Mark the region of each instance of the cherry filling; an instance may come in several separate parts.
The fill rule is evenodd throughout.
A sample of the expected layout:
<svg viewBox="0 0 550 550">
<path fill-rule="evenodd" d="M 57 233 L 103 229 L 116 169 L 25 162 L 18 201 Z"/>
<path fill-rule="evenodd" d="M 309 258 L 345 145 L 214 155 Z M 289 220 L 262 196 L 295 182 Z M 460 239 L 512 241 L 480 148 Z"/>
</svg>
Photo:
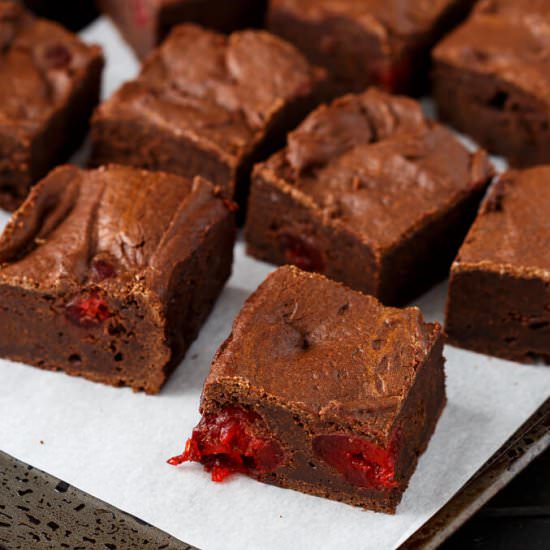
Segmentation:
<svg viewBox="0 0 550 550">
<path fill-rule="evenodd" d="M 202 463 L 206 471 L 211 472 L 212 481 L 220 482 L 233 473 L 255 474 L 268 473 L 274 471 L 283 463 L 284 453 L 278 442 L 257 433 L 257 425 L 261 418 L 253 412 L 236 407 L 227 407 L 217 414 L 208 414 L 203 417 L 188 440 L 183 454 L 169 459 L 168 463 L 172 465 L 178 465 L 184 462 L 192 461 Z"/>
<path fill-rule="evenodd" d="M 145 27 L 149 24 L 150 20 L 150 8 L 148 4 L 147 0 L 131 0 L 132 4 L 132 10 L 134 17 L 134 19 L 138 27 Z"/>
<path fill-rule="evenodd" d="M 341 473 L 349 483 L 362 487 L 381 489 L 389 489 L 399 486 L 395 479 L 395 453 L 393 448 L 387 449 L 363 438 L 340 435 L 323 435 L 315 438 L 313 444 L 315 454 Z"/>
<path fill-rule="evenodd" d="M 398 63 L 387 67 L 376 69 L 374 71 L 374 77 L 376 81 L 376 84 L 389 93 L 396 93 L 402 91 L 407 85 L 411 77 L 411 66 L 409 60 L 403 60 Z"/>
<path fill-rule="evenodd" d="M 321 251 L 306 237 L 294 235 L 286 232 L 279 234 L 279 240 L 282 251 L 287 262 L 300 268 L 306 271 L 313 271 L 322 272 L 325 268 L 325 260 Z"/>
<path fill-rule="evenodd" d="M 79 296 L 75 298 L 65 306 L 65 313 L 67 318 L 74 323 L 82 327 L 92 327 L 100 324 L 112 316 L 111 312 L 106 301 L 95 291 L 83 296 Z"/>
</svg>

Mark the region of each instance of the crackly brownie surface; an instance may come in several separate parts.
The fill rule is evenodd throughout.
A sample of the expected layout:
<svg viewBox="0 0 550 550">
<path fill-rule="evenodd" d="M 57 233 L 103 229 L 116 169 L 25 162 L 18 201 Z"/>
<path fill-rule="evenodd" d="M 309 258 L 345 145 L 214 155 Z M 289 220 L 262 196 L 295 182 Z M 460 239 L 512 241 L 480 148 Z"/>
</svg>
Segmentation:
<svg viewBox="0 0 550 550">
<path fill-rule="evenodd" d="M 141 0 L 137 1 L 119 0 L 98 0 L 98 5 L 102 12 L 110 16 L 119 28 L 122 34 L 139 56 L 143 57 L 164 38 L 175 25 L 190 22 L 203 26 L 225 32 L 230 32 L 239 28 L 255 27 L 261 25 L 264 15 L 266 4 L 266 0 L 190 0 Z"/>
<path fill-rule="evenodd" d="M 482 0 L 465 23 L 441 42 L 434 51 L 435 68 L 435 92 L 442 117 L 468 133 L 491 150 L 509 157 L 515 165 L 528 165 L 548 162 L 550 94 L 550 62 L 547 54 L 550 37 L 550 3 L 542 1 L 517 0 Z"/>
<path fill-rule="evenodd" d="M 232 189 L 240 167 L 256 150 L 274 124 L 290 124 L 293 115 L 285 110 L 290 103 L 310 96 L 322 73 L 315 69 L 289 44 L 263 31 L 245 31 L 226 36 L 191 25 L 182 25 L 174 30 L 166 42 L 148 58 L 138 79 L 127 84 L 98 110 L 95 116 L 95 164 L 109 160 L 120 161 L 192 175 L 185 172 L 200 173 L 217 183 Z M 116 121 L 118 129 L 130 120 L 149 130 L 146 139 L 136 147 L 109 131 L 104 137 L 101 129 Z M 187 142 L 174 152 L 175 159 L 156 145 L 165 135 L 170 139 Z"/>
<path fill-rule="evenodd" d="M 309 274 L 287 265 L 273 273 L 247 302 L 234 323 L 231 335 L 218 351 L 204 387 L 201 408 L 203 418 L 188 444 L 186 453 L 172 462 L 195 460 L 203 463 L 217 481 L 235 471 L 245 473 L 266 482 L 382 511 L 393 512 L 415 468 L 418 456 L 425 449 L 445 401 L 441 330 L 439 325 L 425 323 L 417 308 L 402 310 L 383 307 L 375 298 L 358 293 L 316 274 Z M 231 436 L 216 443 L 224 427 Z"/>
<path fill-rule="evenodd" d="M 540 358 L 550 362 L 550 254 L 548 247 L 550 232 L 547 213 L 550 206 L 550 169 L 545 166 L 522 171 L 511 171 L 501 175 L 487 197 L 473 226 L 452 267 L 446 327 L 452 343 L 486 353 L 524 362 L 531 362 Z"/>
<path fill-rule="evenodd" d="M 429 49 L 444 33 L 464 17 L 473 4 L 473 0 L 309 0 L 274 0 L 269 4 L 268 27 L 285 38 L 298 45 L 313 61 L 326 67 L 329 71 L 334 90 L 341 93 L 353 91 L 358 93 L 373 83 L 390 91 L 406 92 L 418 88 L 418 83 L 426 81 L 428 69 L 426 60 Z"/>
<path fill-rule="evenodd" d="M 389 279 L 381 280 L 385 257 L 438 219 L 444 224 L 445 215 L 463 201 L 475 195 L 475 203 L 491 176 L 492 170 L 485 152 L 471 153 L 445 128 L 426 119 L 416 101 L 389 95 L 371 88 L 364 94 L 346 96 L 314 112 L 288 137 L 288 147 L 256 168 L 247 224 L 247 235 L 251 253 L 277 263 L 287 261 L 315 271 L 321 271 L 354 287 L 387 298 L 382 287 Z M 369 248 L 371 266 L 362 267 L 359 273 L 346 272 L 346 260 L 337 257 L 336 232 L 345 233 Z M 473 217 L 471 206 L 459 218 L 459 229 L 450 217 L 447 228 L 449 245 L 452 231 L 464 236 L 466 230 L 460 222 Z M 459 245 L 453 244 L 454 249 L 445 252 L 449 266 Z M 410 255 L 416 252 L 430 247 L 412 243 Z M 280 205 L 286 200 L 293 203 L 294 211 Z M 408 268 L 403 263 L 394 269 L 404 274 Z M 281 197 L 273 199 L 272 190 L 277 191 Z M 441 242 L 429 251 L 432 255 Z"/>
<path fill-rule="evenodd" d="M 195 336 L 231 269 L 233 230 L 232 216 L 211 184 L 199 178 L 193 182 L 176 176 L 113 166 L 87 172 L 68 165 L 57 169 L 36 187 L 8 224 L 0 240 L 0 290 L 3 313 L 0 323 L 0 356 L 54 370 L 62 370 L 103 382 L 156 392 Z"/>
<path fill-rule="evenodd" d="M 33 17 L 19 5 L 9 1 L 0 1 L 0 206 L 11 209 L 17 206 L 23 199 L 32 183 L 44 174 L 65 153 L 79 144 L 87 119 L 98 99 L 100 76 L 103 63 L 100 49 L 95 46 L 87 46 L 74 35 L 54 23 Z"/>
</svg>

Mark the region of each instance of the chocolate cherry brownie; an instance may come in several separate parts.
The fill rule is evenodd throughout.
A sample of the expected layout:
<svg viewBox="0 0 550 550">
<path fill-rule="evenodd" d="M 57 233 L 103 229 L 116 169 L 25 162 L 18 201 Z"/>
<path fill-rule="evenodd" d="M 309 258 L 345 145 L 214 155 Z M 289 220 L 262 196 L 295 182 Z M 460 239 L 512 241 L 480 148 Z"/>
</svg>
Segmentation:
<svg viewBox="0 0 550 550">
<path fill-rule="evenodd" d="M 201 404 L 202 419 L 188 441 L 183 455 L 170 460 L 173 465 L 190 460 L 202 463 L 214 481 L 220 481 L 233 472 L 243 473 L 261 481 L 379 511 L 394 513 L 419 459 L 426 448 L 445 403 L 445 387 L 442 331 L 439 325 L 425 323 L 417 307 L 401 310 L 384 307 L 374 298 L 349 289 L 320 275 L 307 273 L 287 265 L 274 272 L 248 300 L 234 323 L 232 333 L 218 351 L 204 386 Z"/>
<path fill-rule="evenodd" d="M 58 21 L 68 28 L 75 30 L 79 30 L 86 25 L 93 21 L 97 15 L 97 9 L 94 0 L 23 0 L 23 3 L 38 16 Z"/>
<path fill-rule="evenodd" d="M 270 0 L 267 23 L 270 30 L 295 44 L 314 63 L 324 67 L 329 71 L 331 88 L 334 95 L 350 92 L 360 92 L 370 85 L 376 85 L 390 91 L 407 93 L 424 91 L 428 81 L 430 49 L 444 34 L 466 16 L 475 0 Z"/>
<path fill-rule="evenodd" d="M 0 0 L 0 207 L 11 210 L 17 207 L 24 199 L 32 185 L 58 163 L 64 161 L 80 144 L 87 130 L 89 118 L 99 98 L 103 58 L 99 47 L 85 45 L 76 36 L 54 23 L 41 19 L 36 19 L 16 3 Z"/>
<path fill-rule="evenodd" d="M 469 134 L 492 152 L 506 156 L 514 166 L 527 166 L 550 162 L 550 59 L 547 54 L 550 37 L 550 2 L 523 0 L 483 0 L 464 24 L 440 43 L 434 51 L 435 70 L 434 75 L 434 90 L 440 116 L 460 130 Z"/>
<path fill-rule="evenodd" d="M 173 175 L 146 172 L 126 167 L 108 166 L 92 172 L 65 165 L 55 170 L 37 185 L 6 227 L 0 241 L 0 356 L 50 370 L 58 370 L 115 386 L 125 386 L 155 394 L 182 358 L 205 320 L 231 271 L 234 236 L 234 217 L 216 188 L 201 178 L 192 181 Z"/>
<path fill-rule="evenodd" d="M 183 25 L 175 28 L 167 40 L 147 60 L 137 80 L 127 83 L 109 100 L 100 106 L 94 116 L 92 132 L 94 166 L 111 162 L 176 173 L 190 178 L 198 174 L 225 188 L 231 195 L 238 188 L 237 196 L 242 201 L 246 194 L 252 165 L 283 144 L 286 132 L 294 127 L 317 102 L 317 90 L 324 78 L 324 71 L 310 66 L 305 59 L 293 46 L 263 31 L 243 31 L 226 36 L 192 25 Z"/>
<path fill-rule="evenodd" d="M 191 22 L 195 23 L 224 32 L 230 32 L 240 28 L 254 27 L 261 25 L 265 14 L 266 0 L 109 0 L 98 0 L 98 5 L 103 12 L 112 18 L 124 37 L 140 57 L 144 57 L 148 53 L 167 36 L 172 27 L 182 23 Z"/>
<path fill-rule="evenodd" d="M 531 362 L 540 359 L 550 363 L 550 227 L 548 220 L 550 209 L 550 166 L 543 166 L 520 171 L 510 171 L 503 174 L 491 189 L 469 234 L 452 267 L 447 312 L 446 330 L 451 344 L 488 354 L 522 362 Z"/>
<path fill-rule="evenodd" d="M 416 101 L 371 89 L 360 95 L 348 95 L 316 110 L 288 137 L 288 146 L 254 169 L 246 230 L 248 252 L 255 257 L 277 264 L 292 263 L 303 269 L 320 272 L 351 287 L 375 296 L 388 305 L 402 305 L 447 276 L 449 268 L 476 214 L 479 203 L 493 172 L 486 154 L 481 151 L 470 153 L 448 130 L 424 117 Z"/>
</svg>

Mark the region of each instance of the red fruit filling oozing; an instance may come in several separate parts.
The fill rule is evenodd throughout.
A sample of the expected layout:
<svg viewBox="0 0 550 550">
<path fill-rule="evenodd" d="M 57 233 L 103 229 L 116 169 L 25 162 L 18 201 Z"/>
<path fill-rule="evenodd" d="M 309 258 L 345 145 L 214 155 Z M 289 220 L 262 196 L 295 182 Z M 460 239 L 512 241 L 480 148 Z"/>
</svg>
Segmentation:
<svg viewBox="0 0 550 550">
<path fill-rule="evenodd" d="M 47 63 L 50 68 L 55 69 L 61 69 L 67 67 L 71 63 L 72 59 L 72 55 L 69 49 L 65 45 L 58 43 L 56 43 L 49 46 L 46 50 L 44 55 Z"/>
<path fill-rule="evenodd" d="M 348 482 L 361 487 L 381 489 L 389 489 L 399 486 L 394 478 L 395 474 L 395 452 L 379 446 L 372 442 L 362 438 L 339 435 L 324 435 L 315 438 L 313 444 L 314 452 L 323 460 L 342 474 Z"/>
<path fill-rule="evenodd" d="M 305 271 L 313 271 L 322 272 L 325 268 L 325 260 L 321 251 L 306 237 L 298 236 L 288 233 L 281 233 L 279 236 L 280 245 L 286 261 L 291 264 L 296 266 Z"/>
<path fill-rule="evenodd" d="M 411 78 L 411 66 L 409 60 L 403 60 L 400 62 L 389 66 L 381 67 L 373 71 L 373 77 L 377 85 L 389 93 L 397 93 L 402 92 L 406 89 L 407 85 Z"/>
<path fill-rule="evenodd" d="M 68 319 L 74 323 L 82 327 L 92 327 L 100 324 L 112 316 L 111 312 L 106 301 L 95 291 L 83 296 L 79 296 L 75 298 L 65 306 L 65 313 Z"/>
<path fill-rule="evenodd" d="M 236 407 L 227 407 L 217 414 L 208 414 L 203 417 L 197 427 L 193 430 L 192 437 L 188 440 L 183 454 L 170 459 L 168 463 L 172 465 L 178 465 L 184 462 L 192 461 L 202 463 L 206 471 L 211 472 L 212 481 L 220 482 L 233 473 L 256 474 L 268 473 L 274 471 L 283 463 L 284 453 L 278 442 L 257 433 L 257 424 L 262 421 L 259 416 L 253 412 Z"/>
</svg>

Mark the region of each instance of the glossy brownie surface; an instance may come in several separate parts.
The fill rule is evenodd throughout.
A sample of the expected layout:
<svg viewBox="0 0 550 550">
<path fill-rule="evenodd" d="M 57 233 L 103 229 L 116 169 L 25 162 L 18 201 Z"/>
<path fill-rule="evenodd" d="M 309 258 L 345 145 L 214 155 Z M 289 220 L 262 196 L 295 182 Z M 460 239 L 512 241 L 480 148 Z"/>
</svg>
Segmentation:
<svg viewBox="0 0 550 550">
<path fill-rule="evenodd" d="M 444 39 L 435 49 L 434 92 L 442 118 L 467 133 L 491 151 L 506 156 L 514 166 L 527 166 L 549 162 L 548 145 L 550 141 L 550 62 L 546 54 L 550 33 L 550 6 L 547 2 L 523 0 L 482 0 L 465 23 Z"/>
<path fill-rule="evenodd" d="M 547 212 L 550 207 L 550 169 L 542 166 L 522 171 L 510 171 L 503 174 L 490 191 L 471 230 L 452 267 L 446 327 L 451 343 L 485 353 L 523 362 L 532 362 L 541 359 L 550 363 L 550 255 L 547 244 L 550 237 Z"/>
<path fill-rule="evenodd" d="M 0 206 L 11 209 L 21 202 L 31 184 L 45 173 L 66 150 L 79 145 L 88 114 L 98 99 L 100 74 L 103 63 L 100 47 L 86 45 L 75 36 L 58 25 L 47 20 L 35 18 L 14 2 L 0 1 Z"/>
<path fill-rule="evenodd" d="M 322 75 L 322 71 L 315 69 L 289 44 L 263 31 L 245 31 L 234 33 L 228 37 L 193 25 L 181 25 L 173 31 L 167 41 L 148 58 L 138 79 L 125 85 L 109 100 L 100 107 L 95 116 L 95 126 L 104 121 L 117 120 L 121 124 L 129 120 L 158 130 L 177 140 L 185 140 L 205 155 L 215 157 L 216 162 L 223 164 L 231 174 L 225 179 L 234 179 L 238 169 L 247 157 L 253 154 L 276 119 L 282 115 L 289 104 L 310 97 Z M 110 156 L 119 156 L 108 143 L 101 143 L 101 137 L 96 136 L 96 164 Z M 141 155 L 136 153 L 134 158 L 129 152 L 125 159 L 132 163 L 148 163 L 147 150 Z M 224 184 L 220 169 L 213 169 L 213 174 L 205 174 L 217 183 Z M 155 158 L 149 163 L 163 166 L 163 159 Z M 208 168 L 195 161 L 197 173 Z M 186 167 L 168 166 L 170 172 Z M 226 183 L 231 187 L 235 181 Z"/>
<path fill-rule="evenodd" d="M 247 301 L 234 323 L 232 333 L 218 351 L 204 386 L 201 404 L 202 419 L 187 444 L 184 454 L 169 461 L 175 464 L 191 460 L 201 462 L 217 482 L 235 472 L 245 473 L 261 481 L 379 511 L 393 513 L 432 434 L 445 403 L 441 329 L 439 325 L 426 323 L 417 308 L 402 310 L 383 307 L 375 298 L 358 293 L 320 275 L 307 273 L 289 265 L 274 271 Z"/>
<path fill-rule="evenodd" d="M 485 188 L 494 172 L 484 151 L 469 152 L 448 130 L 424 117 L 418 102 L 411 99 L 389 95 L 372 88 L 363 94 L 345 96 L 313 112 L 288 138 L 288 147 L 255 168 L 247 229 L 249 248 L 252 254 L 275 263 L 291 262 L 302 267 L 322 272 L 353 287 L 381 297 L 392 305 L 412 296 L 413 291 L 401 293 L 398 289 L 423 266 L 414 266 L 410 259 L 426 253 L 428 262 L 442 261 L 441 265 L 433 267 L 432 273 L 448 269 Z M 285 239 L 305 242 L 296 262 L 286 250 Z M 345 253 L 364 266 L 352 274 L 353 267 L 338 253 L 349 246 L 357 247 Z M 410 248 L 384 273 L 389 255 Z M 460 210 L 445 221 L 446 215 L 456 208 Z M 439 232 L 447 232 L 447 237 L 439 239 Z M 392 281 L 398 271 L 401 282 Z M 281 204 L 292 203 L 292 210 Z M 421 242 L 413 241 L 418 234 Z M 449 263 L 442 267 L 446 257 Z"/>
<path fill-rule="evenodd" d="M 232 217 L 215 187 L 202 179 L 191 181 L 172 175 L 146 172 L 113 165 L 90 172 L 66 165 L 55 170 L 36 187 L 8 224 L 0 240 L 0 290 L 4 311 L 0 343 L 1 356 L 55 370 L 59 369 L 103 382 L 156 392 L 189 346 L 230 272 L 234 234 Z M 21 311 L 33 310 L 31 328 L 18 334 Z"/>
</svg>

